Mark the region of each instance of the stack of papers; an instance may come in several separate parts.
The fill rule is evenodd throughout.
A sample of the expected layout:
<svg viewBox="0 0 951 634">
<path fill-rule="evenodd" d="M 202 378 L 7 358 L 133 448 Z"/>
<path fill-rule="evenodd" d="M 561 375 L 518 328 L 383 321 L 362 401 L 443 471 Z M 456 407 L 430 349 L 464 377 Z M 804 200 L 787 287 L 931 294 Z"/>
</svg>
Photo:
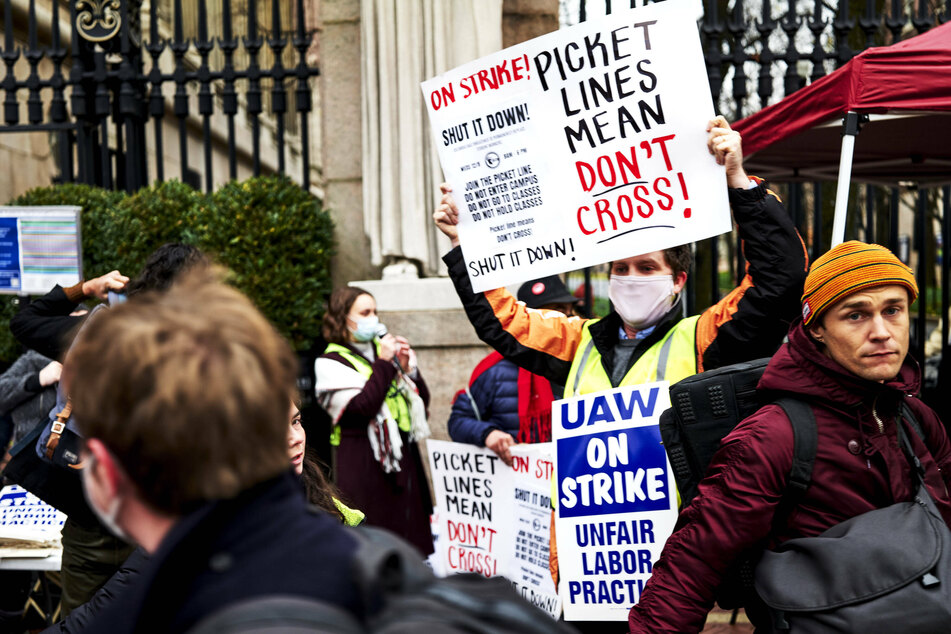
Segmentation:
<svg viewBox="0 0 951 634">
<path fill-rule="evenodd" d="M 58 554 L 61 550 L 61 530 L 67 516 L 17 485 L 0 488 L 0 559 L 11 558 L 43 558 Z"/>
</svg>

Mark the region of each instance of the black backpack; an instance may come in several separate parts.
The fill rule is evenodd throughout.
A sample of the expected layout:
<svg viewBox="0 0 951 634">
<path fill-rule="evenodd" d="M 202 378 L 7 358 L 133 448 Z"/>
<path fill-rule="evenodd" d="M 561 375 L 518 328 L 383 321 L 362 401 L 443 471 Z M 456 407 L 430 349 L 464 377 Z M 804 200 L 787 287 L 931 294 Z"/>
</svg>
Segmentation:
<svg viewBox="0 0 951 634">
<path fill-rule="evenodd" d="M 419 553 L 410 545 L 387 531 L 366 527 L 357 527 L 360 543 L 355 560 L 358 585 L 366 591 L 369 601 L 382 598 L 382 608 L 370 612 L 368 631 L 379 634 L 426 634 L 430 632 L 489 634 L 553 634 L 575 632 L 573 628 L 555 620 L 547 613 L 522 598 L 515 590 L 511 582 L 501 577 L 487 578 L 473 573 L 437 578 L 423 562 Z"/>
<path fill-rule="evenodd" d="M 662 413 L 659 421 L 660 433 L 672 467 L 681 499 L 681 508 L 685 508 L 697 494 L 700 481 L 704 478 L 708 466 L 722 439 L 741 421 L 756 412 L 765 402 L 755 388 L 769 361 L 768 358 L 732 365 L 688 377 L 670 387 L 671 408 Z M 774 401 L 783 408 L 792 426 L 794 437 L 794 454 L 786 491 L 778 513 L 787 512 L 793 508 L 809 486 L 817 447 L 817 429 L 813 411 L 805 402 L 791 398 L 782 398 Z M 753 600 L 753 572 L 759 551 L 755 549 L 742 555 L 726 574 L 716 592 L 716 601 L 723 609 L 739 609 Z"/>
<path fill-rule="evenodd" d="M 696 495 L 698 485 L 705 475 L 709 464 L 721 441 L 740 422 L 771 401 L 763 399 L 756 387 L 769 361 L 767 358 L 732 365 L 688 377 L 670 386 L 671 407 L 661 415 L 659 423 L 661 436 L 672 467 L 681 498 L 681 508 L 685 508 Z M 793 427 L 795 448 L 794 458 L 789 480 L 790 494 L 794 496 L 802 494 L 809 485 L 816 449 L 816 432 L 814 416 L 810 407 L 801 401 L 789 397 L 774 401 L 783 407 Z"/>
<path fill-rule="evenodd" d="M 361 589 L 367 610 L 362 623 L 352 615 L 329 603 L 311 599 L 274 595 L 226 608 L 211 615 L 191 630 L 191 634 L 219 634 L 297 632 L 352 634 L 364 633 L 383 634 L 565 634 L 577 631 L 521 598 L 508 580 L 498 577 L 489 579 L 475 574 L 461 574 L 442 579 L 435 577 L 414 548 L 402 539 L 382 529 L 362 526 L 352 530 L 358 542 L 351 571 L 357 586 Z"/>
</svg>

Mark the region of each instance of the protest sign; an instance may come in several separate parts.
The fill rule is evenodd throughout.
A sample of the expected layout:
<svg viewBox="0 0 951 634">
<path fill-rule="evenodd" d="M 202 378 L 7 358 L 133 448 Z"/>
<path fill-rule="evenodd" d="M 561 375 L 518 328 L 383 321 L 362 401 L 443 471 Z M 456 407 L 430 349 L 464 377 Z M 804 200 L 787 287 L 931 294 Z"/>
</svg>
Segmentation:
<svg viewBox="0 0 951 634">
<path fill-rule="evenodd" d="M 505 576 L 525 599 L 557 618 L 560 613 L 560 600 L 549 571 L 550 505 L 552 471 L 551 443 L 512 446 L 513 466 L 509 467 L 491 450 L 461 443 L 427 440 L 437 511 L 434 515 L 434 532 L 437 536 L 434 570 L 444 573 L 474 572 L 486 576 Z"/>
<path fill-rule="evenodd" d="M 459 235 L 473 289 L 480 291 L 691 242 L 731 230 L 731 224 L 724 173 L 707 150 L 705 125 L 715 115 L 696 24 L 699 9 L 693 0 L 674 0 L 621 11 L 543 36 L 467 64 L 421 84 L 444 173 L 460 210 Z"/>
<path fill-rule="evenodd" d="M 61 550 L 60 542 L 61 530 L 66 518 L 65 514 L 52 507 L 18 485 L 11 485 L 0 489 L 0 559 L 11 558 L 43 558 L 58 554 Z"/>
<path fill-rule="evenodd" d="M 672 532 L 677 516 L 676 487 L 657 426 L 659 415 L 669 406 L 668 383 L 658 382 L 605 391 L 557 401 L 553 405 L 553 438 L 556 446 L 557 500 L 556 534 L 561 578 L 560 587 L 566 620 L 626 621 L 630 609 L 638 600 L 667 538 Z"/>
</svg>

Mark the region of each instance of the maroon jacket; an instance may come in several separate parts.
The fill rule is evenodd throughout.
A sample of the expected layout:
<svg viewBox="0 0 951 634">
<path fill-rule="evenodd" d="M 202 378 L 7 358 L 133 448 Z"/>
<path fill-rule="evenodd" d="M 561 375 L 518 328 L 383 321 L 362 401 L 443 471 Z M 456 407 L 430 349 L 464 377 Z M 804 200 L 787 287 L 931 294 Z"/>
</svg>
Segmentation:
<svg viewBox="0 0 951 634">
<path fill-rule="evenodd" d="M 810 487 L 782 525 L 773 526 L 774 515 L 785 490 L 793 455 L 793 433 L 782 408 L 769 404 L 738 425 L 723 441 L 693 502 L 681 513 L 674 534 L 669 538 L 638 604 L 632 608 L 629 617 L 631 632 L 698 632 L 702 627 L 724 572 L 742 551 L 758 545 L 772 547 L 793 537 L 814 536 L 852 516 L 912 498 L 912 473 L 897 441 L 896 414 L 903 398 L 911 407 L 927 438 L 927 448 L 912 430 L 907 433 L 926 471 L 926 484 L 946 522 L 951 523 L 951 502 L 947 488 L 951 474 L 951 448 L 944 428 L 934 412 L 913 395 L 919 391 L 920 374 L 916 363 L 907 358 L 898 376 L 884 385 L 860 379 L 824 355 L 798 322 L 790 328 L 789 343 L 783 345 L 768 365 L 758 388 L 794 395 L 809 401 L 817 418 L 818 448 Z M 876 416 L 882 421 L 884 433 L 880 432 Z"/>
</svg>

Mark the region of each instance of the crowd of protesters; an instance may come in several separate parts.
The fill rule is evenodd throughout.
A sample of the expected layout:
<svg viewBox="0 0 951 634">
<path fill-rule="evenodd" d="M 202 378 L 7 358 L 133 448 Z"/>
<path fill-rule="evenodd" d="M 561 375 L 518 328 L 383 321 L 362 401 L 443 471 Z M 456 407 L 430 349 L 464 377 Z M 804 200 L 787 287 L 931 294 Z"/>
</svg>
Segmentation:
<svg viewBox="0 0 951 634">
<path fill-rule="evenodd" d="M 351 572 L 361 543 L 352 531 L 363 524 L 385 528 L 414 545 L 421 559 L 432 552 L 432 498 L 418 443 L 431 434 L 427 414 L 431 396 L 409 341 L 381 325 L 374 296 L 359 287 L 338 288 L 330 295 L 322 327 L 327 346 L 315 363 L 316 400 L 329 416 L 334 459 L 328 473 L 307 447 L 296 388 L 298 361 L 289 346 L 246 297 L 223 282 L 222 272 L 195 248 L 173 243 L 159 248 L 134 280 L 117 271 L 35 299 L 11 321 L 11 330 L 28 351 L 0 378 L 0 409 L 12 416 L 15 441 L 42 424 L 33 457 L 62 467 L 85 497 L 74 500 L 63 533 L 62 616 L 53 629 L 61 632 L 212 631 L 223 608 L 255 602 L 264 612 L 284 610 L 274 599 L 291 597 L 330 604 L 360 622 L 379 607 L 380 596 L 368 596 Z M 729 198 L 749 269 L 737 288 L 698 315 L 685 316 L 683 292 L 691 265 L 690 244 L 610 262 L 610 313 L 592 320 L 572 315 L 577 300 L 556 276 L 527 281 L 514 296 L 505 288 L 473 293 L 458 243 L 458 207 L 446 184 L 433 221 L 454 243 L 443 259 L 474 330 L 494 351 L 475 367 L 468 385 L 457 393 L 448 424 L 451 439 L 488 448 L 509 464 L 514 444 L 551 441 L 552 400 L 663 380 L 670 382 L 739 362 L 772 356 L 759 387 L 772 395 L 791 395 L 809 404 L 819 429 L 811 485 L 792 510 L 781 506 L 795 452 L 793 432 L 781 407 L 768 404 L 724 439 L 695 498 L 684 509 L 626 626 L 633 632 L 700 632 L 727 571 L 744 553 L 818 535 L 844 521 L 918 496 L 915 468 L 941 519 L 951 524 L 951 446 L 939 417 L 919 399 L 920 369 L 908 355 L 910 310 L 919 290 L 911 271 L 885 248 L 853 241 L 837 246 L 809 266 L 802 240 L 777 195 L 744 171 L 741 138 L 721 116 L 707 123 L 708 150 L 725 169 Z M 761 631 L 772 631 L 776 617 L 751 594 L 746 612 Z M 625 625 L 581 621 L 579 631 L 624 631 Z M 108 299 L 110 292 L 128 299 L 85 312 L 83 302 Z M 557 581 L 557 553 L 553 547 L 552 573 Z"/>
</svg>

